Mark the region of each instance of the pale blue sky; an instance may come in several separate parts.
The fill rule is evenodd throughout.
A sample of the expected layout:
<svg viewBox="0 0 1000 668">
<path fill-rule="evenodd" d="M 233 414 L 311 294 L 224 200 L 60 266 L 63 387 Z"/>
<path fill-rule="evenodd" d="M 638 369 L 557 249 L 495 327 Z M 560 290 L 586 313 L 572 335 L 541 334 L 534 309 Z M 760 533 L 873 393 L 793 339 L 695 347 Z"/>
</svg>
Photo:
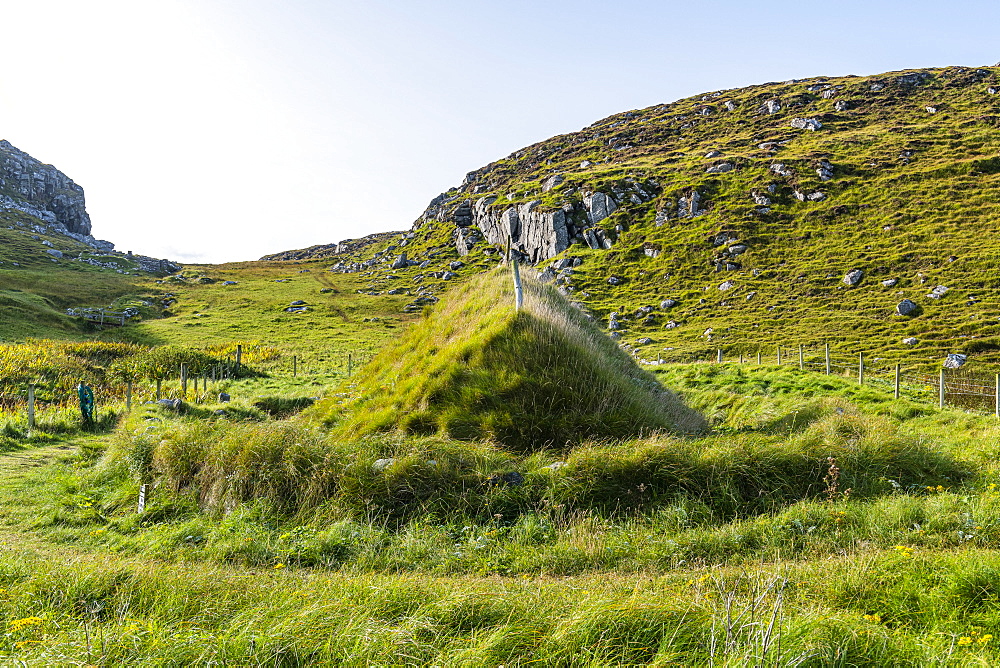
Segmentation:
<svg viewBox="0 0 1000 668">
<path fill-rule="evenodd" d="M 549 136 L 578 129 L 608 115 L 713 90 L 820 75 L 869 74 L 916 67 L 993 65 L 1000 57 L 995 31 L 1000 22 L 1000 3 L 980 1 L 933 2 L 649 1 L 616 2 L 428 0 L 307 1 L 303 0 L 0 0 L 5 65 L 0 68 L 0 138 L 63 170 L 85 188 L 96 234 L 126 250 L 190 261 L 252 260 L 262 254 L 409 226 L 434 195 L 460 182 L 466 172 Z"/>
</svg>

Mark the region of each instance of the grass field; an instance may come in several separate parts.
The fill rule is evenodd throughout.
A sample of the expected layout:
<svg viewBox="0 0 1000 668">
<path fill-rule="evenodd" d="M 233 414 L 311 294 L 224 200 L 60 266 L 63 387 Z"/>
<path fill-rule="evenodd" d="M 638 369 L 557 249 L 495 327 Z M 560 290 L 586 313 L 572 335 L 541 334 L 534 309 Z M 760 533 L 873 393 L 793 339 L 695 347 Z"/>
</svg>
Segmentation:
<svg viewBox="0 0 1000 668">
<path fill-rule="evenodd" d="M 997 69 L 947 68 L 909 85 L 892 75 L 784 82 L 628 112 L 518 152 L 474 175 L 454 202 L 494 192 L 503 206 L 540 199 L 543 210 L 579 201 L 591 189 L 615 193 L 621 207 L 603 226 L 616 245 L 600 252 L 576 244 L 563 255 L 581 260 L 561 286 L 577 307 L 549 289 L 529 283 L 525 308 L 515 314 L 495 249 L 482 244 L 459 261 L 452 223 L 429 219 L 408 238 L 390 237 L 350 257 L 186 267 L 172 278 L 138 273 L 127 258 L 92 253 L 74 241 L 39 234 L 23 214 L 0 213 L 0 663 L 14 665 L 358 665 L 470 666 L 763 665 L 854 666 L 997 665 L 1000 653 L 1000 420 L 988 413 L 937 407 L 933 374 L 946 352 L 968 352 L 970 373 L 992 377 L 1000 350 L 991 229 L 998 185 L 995 98 L 985 91 Z M 75 306 L 138 307 L 142 316 L 124 328 L 95 329 L 65 315 Z M 329 271 L 333 262 L 397 257 L 405 240 L 408 256 L 429 264 L 389 270 L 390 261 L 356 274 Z M 98 392 L 96 423 L 82 425 L 73 389 L 84 380 Z M 748 245 L 732 269 L 719 269 L 719 235 Z M 813 366 L 777 365 L 776 346 L 801 346 Z M 677 216 L 678 197 L 701 192 L 707 209 L 698 217 Z M 790 117 L 821 116 L 823 132 L 792 131 Z M 24 400 L 30 382 L 40 402 L 34 428 L 28 425 Z M 624 352 L 600 331 L 617 311 Z M 729 173 L 706 173 L 710 149 L 735 166 Z M 826 343 L 839 364 L 831 376 L 816 370 Z M 886 374 L 899 362 L 907 375 L 898 399 Z M 892 314 L 904 296 L 921 306 L 910 318 Z M 871 373 L 860 385 L 853 364 L 863 352 Z M 866 272 L 857 287 L 841 281 L 855 265 Z M 442 299 L 436 306 L 406 308 L 419 295 Z M 543 193 L 541 181 L 558 170 L 566 179 Z M 819 92 L 837 85 L 848 109 Z M 769 211 L 751 205 L 772 184 Z M 193 372 L 184 394 L 178 379 L 181 362 Z M 760 111 L 770 98 L 783 102 L 779 115 Z M 817 189 L 827 198 L 802 201 L 794 193 Z M 821 159 L 834 165 L 829 181 L 815 171 Z M 242 373 L 232 371 L 237 344 L 243 349 Z M 926 296 L 936 284 L 950 287 L 938 300 Z M 163 397 L 178 403 L 153 404 L 156 379 Z M 725 363 L 697 363 L 721 349 Z M 131 411 L 124 404 L 127 381 L 133 381 Z M 666 360 L 640 369 L 634 359 Z"/>
<path fill-rule="evenodd" d="M 290 466 L 317 472 L 309 454 L 338 450 L 306 421 L 258 418 L 225 426 L 200 415 L 174 416 L 157 408 L 138 411 L 115 432 L 46 441 L 0 457 L 1 558 L 4 661 L 169 664 L 210 661 L 270 665 L 529 665 L 711 664 L 866 665 L 989 664 L 998 659 L 993 635 L 1000 627 L 1000 563 L 992 550 L 1000 539 L 1000 473 L 995 465 L 1000 427 L 993 418 L 931 408 L 869 390 L 859 395 L 852 381 L 788 369 L 693 366 L 670 366 L 660 375 L 713 420 L 714 431 L 700 438 L 660 437 L 623 443 L 593 443 L 562 452 L 514 457 L 489 445 L 430 440 L 363 442 L 325 464 L 342 475 L 326 502 L 289 506 L 281 500 L 301 478 Z M 233 506 L 213 502 L 197 482 L 179 483 L 178 451 L 212 443 L 232 437 L 229 458 L 259 473 L 256 498 Z M 145 512 L 135 513 L 144 455 L 152 473 Z M 524 471 L 525 483 L 515 487 L 485 484 L 494 474 Z M 468 458 L 473 471 L 458 481 L 445 463 L 448 456 Z M 394 455 L 398 462 L 373 479 L 368 472 L 375 458 Z M 400 483 L 430 495 L 398 497 Z"/>
</svg>

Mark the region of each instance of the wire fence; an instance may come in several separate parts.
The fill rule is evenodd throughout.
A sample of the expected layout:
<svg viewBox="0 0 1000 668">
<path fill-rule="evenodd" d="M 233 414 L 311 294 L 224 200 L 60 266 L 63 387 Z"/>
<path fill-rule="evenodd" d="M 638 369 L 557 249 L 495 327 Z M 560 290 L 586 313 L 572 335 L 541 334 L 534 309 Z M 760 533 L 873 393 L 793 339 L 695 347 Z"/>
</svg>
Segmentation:
<svg viewBox="0 0 1000 668">
<path fill-rule="evenodd" d="M 222 363 L 210 366 L 198 374 L 191 373 L 181 365 L 167 378 L 145 379 L 132 382 L 105 382 L 92 387 L 97 399 L 103 405 L 131 405 L 166 400 L 178 400 L 195 403 L 209 403 L 217 400 L 220 388 L 225 383 L 247 377 L 244 369 L 236 356 L 229 356 Z M 361 351 L 334 355 L 288 355 L 272 362 L 256 365 L 253 375 L 275 378 L 302 378 L 334 383 L 346 380 L 376 355 L 371 351 Z M 8 385 L 0 393 L 0 414 L 22 412 L 30 406 L 38 410 L 56 410 L 77 407 L 79 402 L 76 392 L 59 391 L 51 383 L 39 382 Z"/>
<path fill-rule="evenodd" d="M 802 370 L 855 378 L 859 384 L 875 387 L 893 392 L 895 397 L 903 397 L 917 401 L 936 404 L 940 408 L 950 407 L 991 413 L 1000 417 L 1000 373 L 977 372 L 961 367 L 954 369 L 942 367 L 937 374 L 903 371 L 902 365 L 879 358 L 868 358 L 861 352 L 846 359 L 841 352 L 835 356 L 827 345 L 822 348 L 800 346 L 795 348 L 779 346 L 768 354 L 758 349 L 749 353 L 718 348 L 713 357 L 689 356 L 684 362 L 771 365 L 796 368 Z M 638 361 L 650 365 L 679 363 L 659 359 Z"/>
</svg>

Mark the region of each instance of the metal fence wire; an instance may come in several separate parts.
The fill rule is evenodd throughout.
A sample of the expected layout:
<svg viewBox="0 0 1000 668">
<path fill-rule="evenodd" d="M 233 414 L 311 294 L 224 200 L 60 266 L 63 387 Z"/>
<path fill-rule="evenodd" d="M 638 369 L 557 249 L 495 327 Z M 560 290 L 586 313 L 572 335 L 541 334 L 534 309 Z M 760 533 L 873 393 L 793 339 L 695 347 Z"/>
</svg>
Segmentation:
<svg viewBox="0 0 1000 668">
<path fill-rule="evenodd" d="M 855 378 L 859 383 L 881 388 L 916 401 L 936 404 L 941 408 L 948 406 L 968 410 L 992 413 L 1000 417 L 1000 373 L 989 374 L 961 367 L 957 369 L 941 368 L 938 374 L 902 372 L 899 365 L 880 358 L 868 358 L 861 352 L 849 361 L 840 356 L 835 358 L 828 347 L 820 348 L 800 347 L 777 347 L 768 353 L 755 349 L 750 353 L 719 348 L 708 360 L 702 355 L 681 355 L 686 363 L 729 363 L 774 365 Z M 655 360 L 638 360 L 647 364 L 673 363 L 664 361 L 662 357 Z M 672 358 L 677 359 L 676 350 Z"/>
</svg>

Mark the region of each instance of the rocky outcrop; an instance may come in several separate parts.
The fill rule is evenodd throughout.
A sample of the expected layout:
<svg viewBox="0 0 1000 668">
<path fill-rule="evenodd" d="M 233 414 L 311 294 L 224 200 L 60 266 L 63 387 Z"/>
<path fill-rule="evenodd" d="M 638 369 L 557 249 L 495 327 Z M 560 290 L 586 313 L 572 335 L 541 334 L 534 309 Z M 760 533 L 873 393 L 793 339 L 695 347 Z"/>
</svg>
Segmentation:
<svg viewBox="0 0 1000 668">
<path fill-rule="evenodd" d="M 0 208 L 19 210 L 34 216 L 47 223 L 61 225 L 74 235 L 89 236 L 91 232 L 91 220 L 86 211 L 83 189 L 55 167 L 44 164 L 13 146 L 5 140 L 0 140 Z"/>
<path fill-rule="evenodd" d="M 497 198 L 491 196 L 476 200 L 472 208 L 472 221 L 482 232 L 488 242 L 502 247 L 509 243 L 532 263 L 553 257 L 568 248 L 570 236 L 567 221 L 567 212 L 562 209 L 551 211 L 539 211 L 540 202 L 536 200 L 504 208 L 492 206 Z"/>
</svg>

